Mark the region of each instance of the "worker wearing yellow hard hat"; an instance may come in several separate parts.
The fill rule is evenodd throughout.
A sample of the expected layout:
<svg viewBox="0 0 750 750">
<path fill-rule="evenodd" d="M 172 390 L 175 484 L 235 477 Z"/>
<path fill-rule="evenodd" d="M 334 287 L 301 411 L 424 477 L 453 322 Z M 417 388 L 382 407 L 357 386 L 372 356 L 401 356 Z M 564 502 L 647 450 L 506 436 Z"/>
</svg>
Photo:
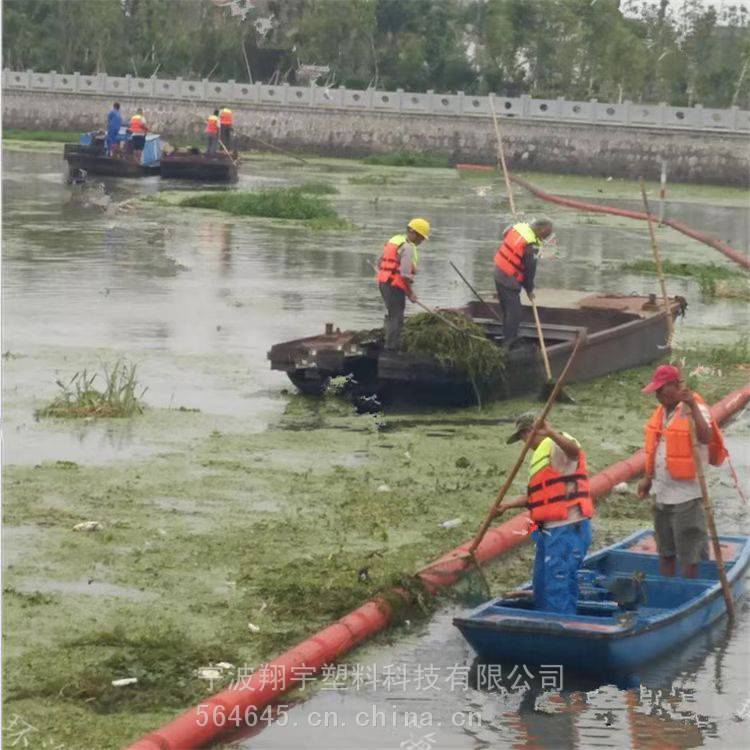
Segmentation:
<svg viewBox="0 0 750 750">
<path fill-rule="evenodd" d="M 393 236 L 385 245 L 380 260 L 376 279 L 386 307 L 386 314 L 384 323 L 385 341 L 385 350 L 398 350 L 401 342 L 401 332 L 403 327 L 406 297 L 416 302 L 416 296 L 413 291 L 413 285 L 419 258 L 418 246 L 430 236 L 430 223 L 422 218 L 413 218 L 407 225 L 406 233 Z"/>
</svg>

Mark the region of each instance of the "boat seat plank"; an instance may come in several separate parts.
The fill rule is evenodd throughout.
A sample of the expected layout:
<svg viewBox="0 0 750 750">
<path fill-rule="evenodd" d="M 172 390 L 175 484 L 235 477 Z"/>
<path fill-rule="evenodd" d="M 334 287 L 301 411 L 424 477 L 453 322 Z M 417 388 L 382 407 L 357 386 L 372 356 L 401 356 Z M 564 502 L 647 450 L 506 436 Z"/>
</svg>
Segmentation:
<svg viewBox="0 0 750 750">
<path fill-rule="evenodd" d="M 542 331 L 545 338 L 555 339 L 574 340 L 582 329 L 582 326 L 575 326 L 559 324 L 542 323 Z M 491 330 L 493 329 L 502 330 L 502 324 L 497 320 L 490 318 L 483 318 L 475 317 L 473 319 L 475 323 Z M 519 335 L 529 338 L 537 338 L 536 328 L 534 324 L 522 322 L 519 327 Z"/>
</svg>

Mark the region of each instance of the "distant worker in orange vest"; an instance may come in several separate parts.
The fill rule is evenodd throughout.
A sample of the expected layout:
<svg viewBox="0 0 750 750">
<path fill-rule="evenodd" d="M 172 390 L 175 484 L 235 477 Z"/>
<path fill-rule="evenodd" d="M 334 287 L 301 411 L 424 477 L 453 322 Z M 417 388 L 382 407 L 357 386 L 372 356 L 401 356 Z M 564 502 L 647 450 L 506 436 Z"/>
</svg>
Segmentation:
<svg viewBox="0 0 750 750">
<path fill-rule="evenodd" d="M 216 153 L 219 134 L 219 124 L 220 120 L 219 115 L 219 111 L 217 108 L 207 119 L 205 130 L 205 133 L 207 137 L 207 146 L 206 155 L 212 155 Z"/>
<path fill-rule="evenodd" d="M 512 508 L 523 507 L 529 509 L 536 548 L 533 576 L 534 606 L 538 609 L 569 614 L 576 614 L 578 598 L 578 572 L 586 555 L 591 539 L 590 518 L 594 515 L 585 455 L 577 440 L 569 434 L 555 430 L 546 420 L 534 430 L 536 419 L 532 413 L 522 414 L 516 422 L 516 430 L 506 443 L 525 440 L 532 434 L 530 443 L 533 453 L 530 460 L 529 477 L 526 495 L 513 499 L 504 500 L 496 510 L 497 516 Z"/>
<path fill-rule="evenodd" d="M 697 476 L 689 430 L 689 419 L 693 420 L 700 458 L 704 464 L 721 465 L 727 456 L 722 434 L 708 407 L 700 396 L 685 386 L 678 368 L 669 364 L 657 367 L 649 384 L 643 389 L 643 393 L 654 393 L 659 403 L 645 426 L 646 472 L 636 488 L 641 500 L 653 495 L 654 532 L 659 559 L 660 574 L 673 577 L 676 573 L 676 560 L 679 559 L 681 575 L 686 578 L 697 578 L 699 561 L 708 559 L 708 538 L 701 498 L 702 492 Z"/>
<path fill-rule="evenodd" d="M 494 257 L 495 271 L 494 277 L 497 294 L 503 317 L 503 345 L 507 351 L 517 342 L 522 310 L 520 295 L 521 288 L 525 289 L 529 299 L 534 299 L 533 294 L 537 263 L 537 258 L 542 242 L 552 234 L 553 228 L 552 222 L 547 218 L 540 218 L 529 223 L 518 223 L 507 228 L 504 232 L 502 242 Z"/>
<path fill-rule="evenodd" d="M 138 157 L 145 147 L 146 134 L 148 131 L 148 127 L 145 120 L 142 109 L 138 107 L 136 114 L 132 116 L 129 125 L 132 136 L 131 137 L 133 153 Z"/>
<path fill-rule="evenodd" d="M 405 309 L 405 302 L 407 297 L 414 303 L 417 298 L 413 291 L 414 278 L 417 271 L 419 255 L 418 246 L 429 237 L 430 225 L 424 218 L 414 218 L 408 223 L 406 233 L 391 237 L 384 247 L 383 253 L 380 259 L 376 278 L 386 309 L 384 324 L 385 340 L 385 350 L 394 351 L 400 348 Z"/>
<path fill-rule="evenodd" d="M 219 116 L 220 120 L 220 139 L 227 151 L 230 147 L 232 135 L 233 117 L 232 111 L 225 107 L 220 110 Z"/>
</svg>

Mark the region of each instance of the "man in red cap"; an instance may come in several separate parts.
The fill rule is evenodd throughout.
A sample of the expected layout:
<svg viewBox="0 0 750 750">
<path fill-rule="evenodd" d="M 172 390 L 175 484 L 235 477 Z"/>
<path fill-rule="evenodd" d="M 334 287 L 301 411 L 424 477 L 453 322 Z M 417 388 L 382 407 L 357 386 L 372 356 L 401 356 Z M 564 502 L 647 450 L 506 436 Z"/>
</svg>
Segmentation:
<svg viewBox="0 0 750 750">
<path fill-rule="evenodd" d="M 654 393 L 659 403 L 645 426 L 646 473 L 637 486 L 640 499 L 653 495 L 654 529 L 662 576 L 674 576 L 676 572 L 676 560 L 679 559 L 681 576 L 692 579 L 697 576 L 699 561 L 708 557 L 706 522 L 701 503 L 701 489 L 697 477 L 690 434 L 689 418 L 693 420 L 700 458 L 704 466 L 708 463 L 719 465 L 726 455 L 720 431 L 703 399 L 684 385 L 679 369 L 670 364 L 657 367 L 649 384 L 643 389 L 643 393 Z"/>
</svg>

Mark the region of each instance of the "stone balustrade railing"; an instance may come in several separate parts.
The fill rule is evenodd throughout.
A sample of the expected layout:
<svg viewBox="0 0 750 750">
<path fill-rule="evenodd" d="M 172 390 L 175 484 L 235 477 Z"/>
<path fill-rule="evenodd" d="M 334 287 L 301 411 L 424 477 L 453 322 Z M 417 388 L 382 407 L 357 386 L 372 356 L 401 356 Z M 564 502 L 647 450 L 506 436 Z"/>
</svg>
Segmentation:
<svg viewBox="0 0 750 750">
<path fill-rule="evenodd" d="M 2 89 L 79 94 L 90 94 L 149 99 L 210 101 L 210 106 L 244 103 L 253 105 L 302 106 L 359 111 L 423 114 L 488 118 L 492 113 L 489 97 L 455 93 L 388 91 L 374 89 L 356 90 L 344 88 L 302 87 L 225 81 L 143 78 L 131 76 L 88 75 L 52 72 L 16 71 L 5 69 L 2 73 Z M 729 109 L 704 108 L 700 105 L 685 107 L 629 102 L 570 101 L 563 98 L 538 99 L 523 95 L 517 98 L 496 96 L 493 102 L 498 115 L 539 121 L 680 129 L 746 133 L 750 132 L 750 111 L 733 107 Z"/>
</svg>

